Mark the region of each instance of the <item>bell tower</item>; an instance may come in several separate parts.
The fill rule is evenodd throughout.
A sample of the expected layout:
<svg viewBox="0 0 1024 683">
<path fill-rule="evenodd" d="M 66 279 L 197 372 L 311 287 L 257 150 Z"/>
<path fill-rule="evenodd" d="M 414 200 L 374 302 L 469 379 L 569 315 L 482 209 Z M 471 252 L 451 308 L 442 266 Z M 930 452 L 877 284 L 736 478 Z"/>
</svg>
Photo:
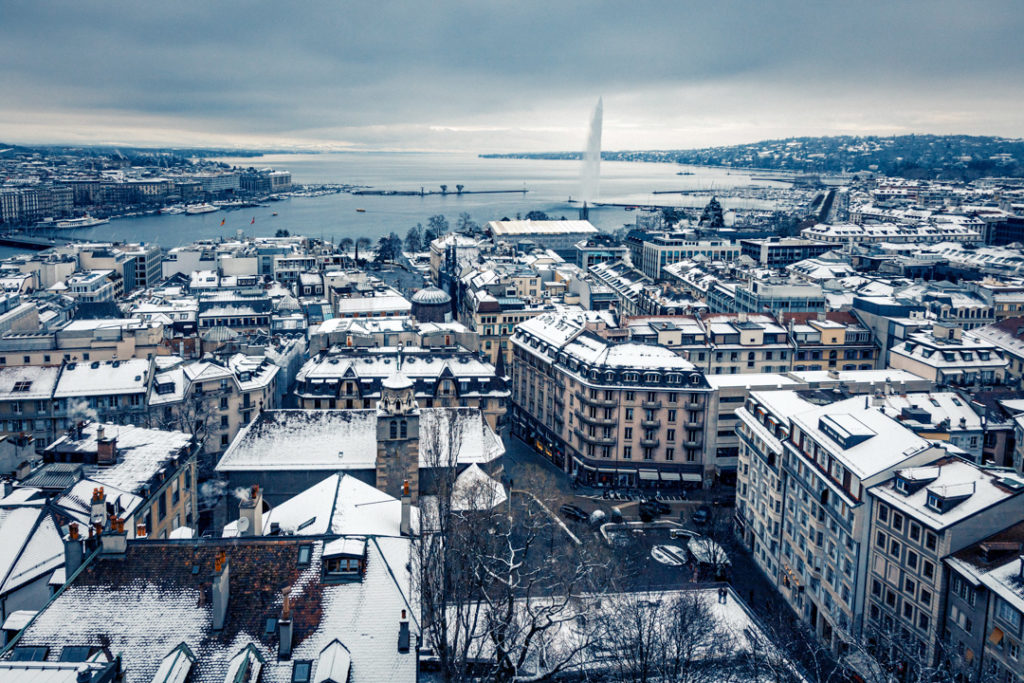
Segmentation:
<svg viewBox="0 0 1024 683">
<path fill-rule="evenodd" d="M 408 483 L 412 503 L 417 504 L 419 489 L 419 410 L 416 401 L 412 381 L 402 373 L 400 367 L 382 383 L 381 398 L 377 406 L 377 427 L 376 488 L 396 498 L 402 498 L 404 482 Z"/>
</svg>

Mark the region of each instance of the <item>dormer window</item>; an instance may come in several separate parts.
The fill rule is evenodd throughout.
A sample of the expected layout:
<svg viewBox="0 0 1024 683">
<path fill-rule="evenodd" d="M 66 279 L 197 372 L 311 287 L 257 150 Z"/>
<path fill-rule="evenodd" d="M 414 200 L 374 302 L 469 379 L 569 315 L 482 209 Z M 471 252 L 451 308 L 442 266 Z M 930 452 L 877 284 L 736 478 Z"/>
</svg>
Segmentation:
<svg viewBox="0 0 1024 683">
<path fill-rule="evenodd" d="M 908 495 L 910 493 L 908 484 L 906 480 L 902 478 L 896 478 L 895 482 L 895 486 L 896 490 L 904 495 Z"/>
<path fill-rule="evenodd" d="M 366 541 L 362 538 L 343 538 L 325 544 L 323 567 L 325 581 L 346 581 L 359 580 L 365 568 L 366 554 Z"/>
</svg>

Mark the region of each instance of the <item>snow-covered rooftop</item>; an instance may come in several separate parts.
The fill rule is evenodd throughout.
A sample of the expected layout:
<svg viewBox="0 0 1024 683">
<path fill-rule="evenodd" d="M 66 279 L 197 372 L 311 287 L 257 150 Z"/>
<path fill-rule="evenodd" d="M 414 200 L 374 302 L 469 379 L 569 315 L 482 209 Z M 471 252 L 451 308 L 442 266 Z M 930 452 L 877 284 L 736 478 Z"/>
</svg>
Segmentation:
<svg viewBox="0 0 1024 683">
<path fill-rule="evenodd" d="M 328 471 L 367 470 L 375 468 L 377 447 L 376 436 L 377 410 L 281 410 L 265 411 L 240 432 L 220 460 L 216 469 L 220 472 L 258 470 L 324 470 Z M 483 463 L 491 461 L 503 454 L 504 446 L 487 424 L 479 410 L 471 408 L 420 408 L 420 467 L 430 467 L 441 461 L 447 462 L 454 453 L 460 464 Z M 453 440 L 457 445 L 450 449 Z"/>
</svg>

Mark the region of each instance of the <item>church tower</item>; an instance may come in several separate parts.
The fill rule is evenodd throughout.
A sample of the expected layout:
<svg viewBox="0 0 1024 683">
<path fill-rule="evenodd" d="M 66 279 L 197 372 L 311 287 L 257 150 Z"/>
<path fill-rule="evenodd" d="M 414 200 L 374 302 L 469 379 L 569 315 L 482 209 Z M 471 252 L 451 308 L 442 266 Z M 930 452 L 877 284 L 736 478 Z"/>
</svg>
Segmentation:
<svg viewBox="0 0 1024 683">
<path fill-rule="evenodd" d="M 417 503 L 419 490 L 419 412 L 414 393 L 412 381 L 398 369 L 382 383 L 381 398 L 377 406 L 377 433 L 376 488 L 396 498 L 401 498 L 405 481 L 408 482 L 412 505 Z"/>
</svg>

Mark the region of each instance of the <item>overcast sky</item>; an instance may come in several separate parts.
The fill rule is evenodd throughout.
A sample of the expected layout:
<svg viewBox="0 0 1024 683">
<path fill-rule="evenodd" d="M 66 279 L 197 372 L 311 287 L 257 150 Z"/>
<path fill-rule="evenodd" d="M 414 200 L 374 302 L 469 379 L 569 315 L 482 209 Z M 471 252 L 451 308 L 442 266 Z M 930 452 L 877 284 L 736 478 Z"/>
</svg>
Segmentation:
<svg viewBox="0 0 1024 683">
<path fill-rule="evenodd" d="M 593 103 L 604 96 L 604 149 L 687 148 L 799 135 L 929 132 L 1024 136 L 1024 3 L 1017 0 L 890 2 L 677 1 L 562 2 L 558 0 L 354 2 L 155 2 L 2 0 L 0 7 L 0 141 L 253 146 L 328 146 L 379 149 L 442 149 L 477 151 L 581 149 Z"/>
</svg>

